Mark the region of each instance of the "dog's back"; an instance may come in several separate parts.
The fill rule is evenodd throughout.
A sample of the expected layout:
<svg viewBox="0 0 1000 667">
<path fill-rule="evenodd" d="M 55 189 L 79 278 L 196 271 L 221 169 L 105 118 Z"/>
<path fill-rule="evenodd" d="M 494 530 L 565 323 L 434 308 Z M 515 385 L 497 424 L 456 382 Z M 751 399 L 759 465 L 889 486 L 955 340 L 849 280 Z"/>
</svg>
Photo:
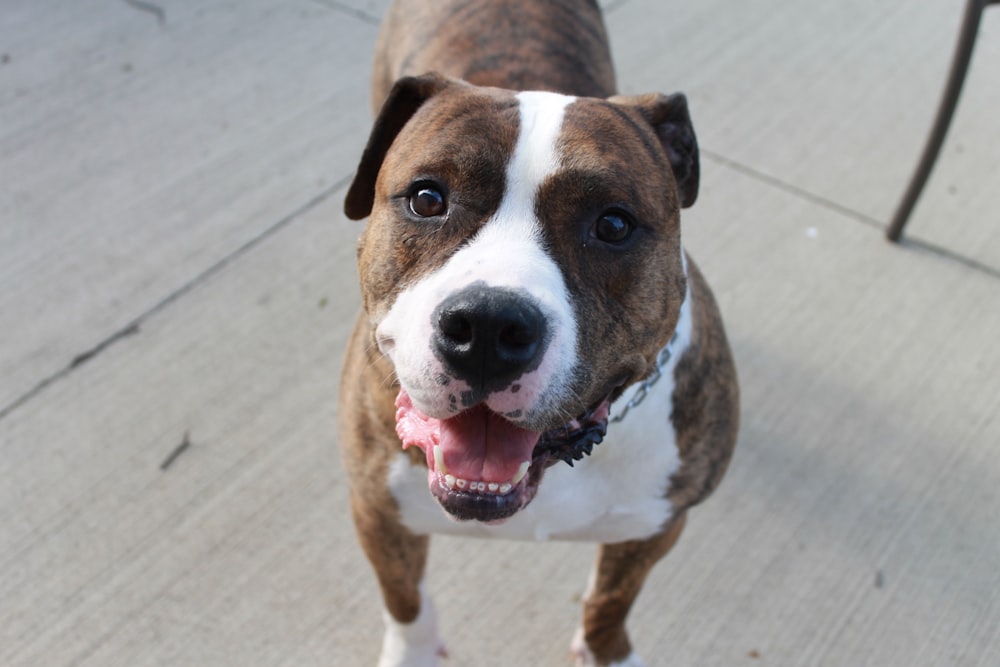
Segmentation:
<svg viewBox="0 0 1000 667">
<path fill-rule="evenodd" d="M 535 0 L 528 2 L 513 0 L 439 0 L 432 2 L 401 0 L 393 4 L 383 21 L 377 46 L 373 80 L 373 106 L 378 109 L 395 81 L 402 76 L 434 71 L 479 85 L 519 90 L 544 90 L 582 96 L 606 97 L 615 93 L 615 78 L 601 12 L 594 0 Z"/>
</svg>

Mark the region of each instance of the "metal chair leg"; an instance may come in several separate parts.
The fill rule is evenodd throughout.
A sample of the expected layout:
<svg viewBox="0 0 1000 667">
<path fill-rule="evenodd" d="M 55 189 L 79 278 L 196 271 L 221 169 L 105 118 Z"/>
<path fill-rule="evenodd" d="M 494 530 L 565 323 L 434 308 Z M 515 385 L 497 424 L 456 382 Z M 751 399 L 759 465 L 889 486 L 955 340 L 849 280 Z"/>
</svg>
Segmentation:
<svg viewBox="0 0 1000 667">
<path fill-rule="evenodd" d="M 893 219 L 887 231 L 887 239 L 897 243 L 901 237 L 904 227 L 929 177 L 942 146 L 956 107 L 969 65 L 983 11 L 989 4 L 996 4 L 999 0 L 967 0 L 959 37 L 945 89 L 925 148 L 909 185 L 896 211 Z"/>
</svg>

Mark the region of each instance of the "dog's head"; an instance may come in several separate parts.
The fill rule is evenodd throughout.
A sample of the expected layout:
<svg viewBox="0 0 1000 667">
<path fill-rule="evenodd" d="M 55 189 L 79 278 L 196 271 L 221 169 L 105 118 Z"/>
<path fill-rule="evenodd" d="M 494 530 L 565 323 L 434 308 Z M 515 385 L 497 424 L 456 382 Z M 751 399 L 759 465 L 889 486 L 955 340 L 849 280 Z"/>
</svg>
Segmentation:
<svg viewBox="0 0 1000 667">
<path fill-rule="evenodd" d="M 400 387 L 395 418 L 403 447 L 418 446 L 426 452 L 430 490 L 448 513 L 459 519 L 495 521 L 511 516 L 531 500 L 549 463 L 579 457 L 604 435 L 610 404 L 626 387 L 647 375 L 675 327 L 686 287 L 679 228 L 679 209 L 694 203 L 698 186 L 698 152 L 684 97 L 653 95 L 603 100 L 482 88 L 434 75 L 399 80 L 383 106 L 346 199 L 345 212 L 355 220 L 371 215 L 359 247 L 363 302 L 374 328 L 376 343 L 393 364 Z"/>
</svg>

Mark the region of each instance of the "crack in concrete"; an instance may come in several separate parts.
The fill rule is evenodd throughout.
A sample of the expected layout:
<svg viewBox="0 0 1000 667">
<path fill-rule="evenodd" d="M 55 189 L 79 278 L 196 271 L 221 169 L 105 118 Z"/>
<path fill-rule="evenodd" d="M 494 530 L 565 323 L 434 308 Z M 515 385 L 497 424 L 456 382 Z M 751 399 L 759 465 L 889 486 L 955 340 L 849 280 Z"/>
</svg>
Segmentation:
<svg viewBox="0 0 1000 667">
<path fill-rule="evenodd" d="M 126 5 L 135 9 L 152 15 L 155 17 L 160 28 L 164 28 L 167 22 L 166 13 L 162 7 L 153 3 L 142 0 L 122 0 Z"/>
<path fill-rule="evenodd" d="M 334 0 L 313 0 L 313 2 L 331 10 L 348 14 L 363 21 L 372 25 L 378 26 L 381 21 L 379 17 L 341 2 Z"/>
<path fill-rule="evenodd" d="M 346 186 L 354 174 L 352 174 L 334 183 L 260 233 L 222 258 L 189 281 L 172 292 L 137 317 L 124 327 L 106 338 L 90 349 L 75 356 L 67 366 L 40 381 L 32 388 L 10 403 L 0 409 L 0 422 L 4 419 L 42 393 L 51 385 L 69 376 L 79 368 L 123 340 L 140 333 L 142 324 L 148 319 L 159 313 L 207 281 L 213 276 L 260 244 L 322 203 L 338 190 Z"/>
</svg>

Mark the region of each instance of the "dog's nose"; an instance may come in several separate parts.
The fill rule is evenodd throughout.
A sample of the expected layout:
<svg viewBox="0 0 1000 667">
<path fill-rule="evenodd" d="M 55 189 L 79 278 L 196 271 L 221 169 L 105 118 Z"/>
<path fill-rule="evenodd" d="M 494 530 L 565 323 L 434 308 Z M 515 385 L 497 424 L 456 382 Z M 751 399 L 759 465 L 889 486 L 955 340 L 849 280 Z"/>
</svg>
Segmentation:
<svg viewBox="0 0 1000 667">
<path fill-rule="evenodd" d="M 475 389 L 483 391 L 495 391 L 505 387 L 523 374 L 537 367 L 547 342 L 545 318 L 533 299 L 524 292 L 506 288 L 492 288 L 482 284 L 474 284 L 453 294 L 440 304 L 433 315 L 435 328 L 433 343 L 437 356 L 456 376 L 466 381 Z"/>
</svg>

